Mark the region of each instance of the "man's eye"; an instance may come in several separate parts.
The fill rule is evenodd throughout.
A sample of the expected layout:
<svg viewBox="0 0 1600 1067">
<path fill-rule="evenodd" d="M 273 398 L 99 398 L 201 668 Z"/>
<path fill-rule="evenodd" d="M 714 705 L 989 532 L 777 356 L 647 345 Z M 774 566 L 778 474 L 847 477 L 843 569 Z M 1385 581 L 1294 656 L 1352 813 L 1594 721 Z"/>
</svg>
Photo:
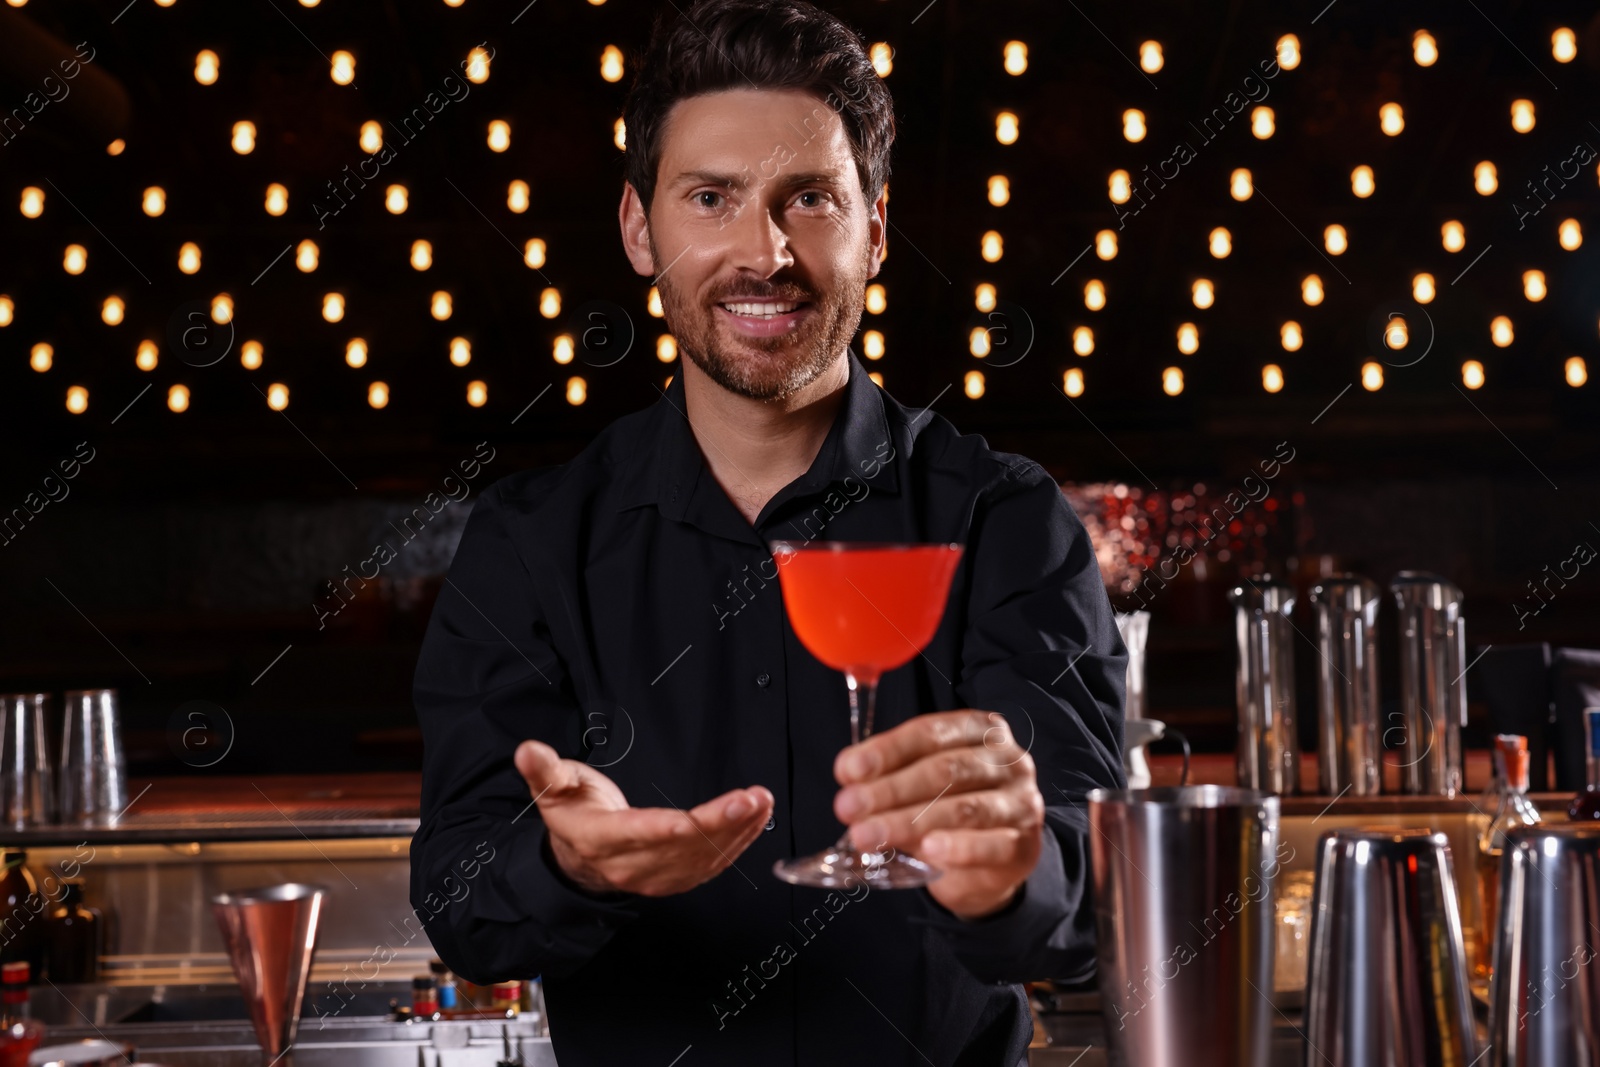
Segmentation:
<svg viewBox="0 0 1600 1067">
<path fill-rule="evenodd" d="M 815 203 L 803 205 L 809 207 L 822 206 L 825 194 L 819 191 L 809 191 L 800 194 L 802 200 L 806 198 L 815 198 Z"/>
<path fill-rule="evenodd" d="M 720 199 L 720 194 L 712 191 L 703 191 L 696 194 L 697 201 L 701 207 L 712 208 L 718 206 L 713 203 L 706 203 L 704 199 L 708 197 Z"/>
</svg>

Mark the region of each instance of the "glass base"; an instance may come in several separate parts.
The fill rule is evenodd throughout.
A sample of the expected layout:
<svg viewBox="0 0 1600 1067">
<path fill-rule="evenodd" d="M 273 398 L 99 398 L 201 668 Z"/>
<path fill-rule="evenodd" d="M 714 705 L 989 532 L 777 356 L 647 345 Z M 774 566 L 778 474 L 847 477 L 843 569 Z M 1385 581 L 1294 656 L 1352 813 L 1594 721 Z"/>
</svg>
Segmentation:
<svg viewBox="0 0 1600 1067">
<path fill-rule="evenodd" d="M 914 888 L 935 881 L 943 872 L 918 859 L 898 853 L 891 849 L 880 852 L 859 850 L 853 846 L 847 834 L 835 844 L 810 856 L 780 861 L 774 864 L 773 871 L 778 878 L 791 884 L 827 888 L 846 888 L 864 883 L 874 889 Z"/>
</svg>

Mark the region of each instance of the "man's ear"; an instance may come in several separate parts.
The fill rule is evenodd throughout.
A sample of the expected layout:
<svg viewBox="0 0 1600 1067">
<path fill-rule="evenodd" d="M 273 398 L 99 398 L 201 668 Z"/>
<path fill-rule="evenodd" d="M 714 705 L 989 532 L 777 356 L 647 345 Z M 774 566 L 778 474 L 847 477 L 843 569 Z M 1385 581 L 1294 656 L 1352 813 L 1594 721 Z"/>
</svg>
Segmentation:
<svg viewBox="0 0 1600 1067">
<path fill-rule="evenodd" d="M 619 208 L 619 222 L 624 250 L 637 274 L 652 278 L 656 272 L 649 240 L 649 223 L 644 211 L 643 204 L 631 183 L 625 182 Z"/>
<path fill-rule="evenodd" d="M 880 271 L 882 254 L 886 236 L 886 196 L 881 192 L 879 198 L 869 207 L 869 279 L 875 277 Z"/>
</svg>

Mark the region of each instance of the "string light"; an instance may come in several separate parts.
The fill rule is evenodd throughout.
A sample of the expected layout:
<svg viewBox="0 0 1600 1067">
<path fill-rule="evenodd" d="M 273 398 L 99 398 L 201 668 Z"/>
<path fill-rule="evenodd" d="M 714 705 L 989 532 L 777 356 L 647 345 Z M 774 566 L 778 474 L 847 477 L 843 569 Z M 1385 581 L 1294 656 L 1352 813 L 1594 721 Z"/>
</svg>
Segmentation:
<svg viewBox="0 0 1600 1067">
<path fill-rule="evenodd" d="M 1111 172 L 1108 178 L 1108 197 L 1114 203 L 1125 203 L 1130 198 L 1131 192 L 1130 176 L 1128 171 L 1121 169 L 1116 169 Z"/>
<path fill-rule="evenodd" d="M 1008 179 L 1002 175 L 995 175 L 988 178 L 987 191 L 988 199 L 992 206 L 1001 207 L 1006 205 L 1009 201 L 1010 195 Z"/>
<path fill-rule="evenodd" d="M 418 271 L 425 271 L 431 267 L 433 260 L 431 242 L 419 239 L 412 243 L 409 261 L 412 268 Z"/>
<path fill-rule="evenodd" d="M 491 56 L 487 50 L 481 46 L 470 49 L 464 73 L 468 81 L 477 84 L 482 84 L 488 80 L 490 73 Z"/>
<path fill-rule="evenodd" d="M 1383 334 L 1383 341 L 1386 347 L 1397 351 L 1405 348 L 1409 341 L 1409 335 L 1408 324 L 1403 316 L 1393 315 L 1388 321 Z"/>
<path fill-rule="evenodd" d="M 997 292 L 995 286 L 989 283 L 980 283 L 975 289 L 974 304 L 978 311 L 987 312 L 994 310 L 997 303 Z"/>
<path fill-rule="evenodd" d="M 1258 106 L 1251 110 L 1251 126 L 1252 134 L 1258 139 L 1264 140 L 1270 138 L 1275 131 L 1275 116 L 1272 108 L 1264 106 Z"/>
<path fill-rule="evenodd" d="M 1108 261 L 1116 257 L 1118 250 L 1118 240 L 1115 231 L 1109 230 L 1101 230 L 1096 233 L 1095 240 L 1095 250 L 1098 258 Z"/>
<path fill-rule="evenodd" d="M 541 292 L 539 306 L 540 314 L 546 318 L 555 318 L 560 314 L 561 304 L 561 299 L 559 290 L 553 287 L 546 287 Z"/>
<path fill-rule="evenodd" d="M 881 389 L 883 387 L 884 379 L 882 374 L 876 371 L 868 372 L 868 379 Z M 665 385 L 670 387 L 671 376 L 669 376 Z"/>
<path fill-rule="evenodd" d="M 1575 33 L 1571 28 L 1563 27 L 1555 30 L 1552 34 L 1552 54 L 1556 61 L 1563 63 L 1571 62 L 1577 55 L 1577 45 Z"/>
<path fill-rule="evenodd" d="M 347 342 L 345 353 L 345 361 L 351 368 L 361 368 L 367 363 L 369 354 L 367 342 L 362 338 L 357 337 Z"/>
<path fill-rule="evenodd" d="M 446 291 L 441 290 L 433 293 L 430 298 L 430 313 L 435 320 L 442 321 L 449 319 L 453 310 L 451 295 Z"/>
<path fill-rule="evenodd" d="M 568 334 L 561 334 L 554 339 L 552 347 L 552 355 L 555 362 L 559 364 L 568 364 L 573 360 L 575 352 L 573 338 Z"/>
<path fill-rule="evenodd" d="M 1192 355 L 1197 351 L 1199 343 L 1198 328 L 1194 323 L 1184 322 L 1177 329 L 1177 346 L 1180 352 L 1185 355 Z"/>
<path fill-rule="evenodd" d="M 1127 141 L 1136 143 L 1143 140 L 1147 132 L 1144 113 L 1137 109 L 1128 109 L 1123 112 L 1123 135 Z"/>
<path fill-rule="evenodd" d="M 1522 278 L 1525 297 L 1532 302 L 1542 301 L 1547 294 L 1546 282 L 1544 273 L 1539 270 L 1528 270 L 1523 273 Z"/>
<path fill-rule="evenodd" d="M 1008 111 L 1001 111 L 996 118 L 996 140 L 1003 145 L 1010 145 L 1015 143 L 1019 136 L 1019 119 L 1016 114 Z"/>
<path fill-rule="evenodd" d="M 1068 397 L 1076 398 L 1082 395 L 1084 391 L 1084 376 L 1080 368 L 1070 368 L 1063 375 L 1063 390 Z"/>
<path fill-rule="evenodd" d="M 1230 177 L 1230 195 L 1237 201 L 1241 202 L 1249 199 L 1253 193 L 1253 183 L 1251 171 L 1245 168 L 1237 168 L 1232 171 Z"/>
<path fill-rule="evenodd" d="M 981 255 L 986 262 L 993 263 L 999 261 L 1003 255 L 1003 240 L 998 231 L 988 230 L 981 237 Z"/>
<path fill-rule="evenodd" d="M 309 239 L 304 239 L 296 247 L 296 255 L 295 260 L 297 268 L 302 272 L 309 273 L 315 271 L 319 264 L 319 249 L 315 242 Z"/>
<path fill-rule="evenodd" d="M 1413 36 L 1413 53 L 1415 62 L 1420 66 L 1425 67 L 1432 66 L 1438 59 L 1438 52 L 1437 43 L 1433 36 L 1425 30 L 1417 30 Z"/>
<path fill-rule="evenodd" d="M 6 327 L 11 325 L 14 320 L 15 305 L 12 299 L 8 296 L 0 295 L 0 327 Z"/>
<path fill-rule="evenodd" d="M 1511 120 L 1513 129 L 1519 133 L 1528 133 L 1533 129 L 1536 123 L 1534 104 L 1530 100 L 1524 99 L 1514 100 L 1511 106 Z"/>
<path fill-rule="evenodd" d="M 618 150 L 625 150 L 626 146 L 626 128 L 624 119 L 619 117 L 613 124 L 613 142 Z"/>
<path fill-rule="evenodd" d="M 1280 328 L 1280 338 L 1281 346 L 1287 351 L 1293 352 L 1301 349 L 1303 345 L 1303 334 L 1300 323 L 1290 320 L 1283 323 Z"/>
<path fill-rule="evenodd" d="M 982 397 L 985 392 L 985 378 L 981 371 L 973 370 L 966 372 L 963 381 L 965 394 L 968 398 L 976 400 Z"/>
<path fill-rule="evenodd" d="M 267 188 L 265 196 L 264 207 L 268 214 L 277 217 L 285 214 L 288 206 L 288 190 L 284 185 L 277 183 L 271 183 Z"/>
<path fill-rule="evenodd" d="M 664 317 L 664 309 L 661 302 L 660 292 L 658 286 L 651 286 L 647 298 L 647 311 L 653 317 L 660 318 Z M 867 299 L 869 303 L 869 310 L 872 297 L 872 288 L 883 289 L 882 285 L 869 286 L 867 293 Z"/>
<path fill-rule="evenodd" d="M 1442 243 L 1445 250 L 1452 253 L 1461 251 L 1465 245 L 1465 233 L 1463 225 L 1459 221 L 1451 220 L 1444 223 L 1441 228 Z"/>
<path fill-rule="evenodd" d="M 383 148 L 383 132 L 381 124 L 374 120 L 368 120 L 361 125 L 359 135 L 359 144 L 362 149 L 370 154 L 375 154 Z"/>
<path fill-rule="evenodd" d="M 467 366 L 471 360 L 471 344 L 465 337 L 456 337 L 451 340 L 449 350 L 449 359 L 454 366 L 461 367 Z"/>
<path fill-rule="evenodd" d="M 182 384 L 174 384 L 168 389 L 167 406 L 173 413 L 182 413 L 188 409 L 190 401 L 190 390 Z"/>
<path fill-rule="evenodd" d="M 881 79 L 889 76 L 893 68 L 893 50 L 886 42 L 876 42 L 869 48 L 869 57 L 876 73 Z"/>
<path fill-rule="evenodd" d="M 1301 61 L 1300 45 L 1297 36 L 1292 34 L 1287 34 L 1280 37 L 1276 43 L 1278 65 L 1284 70 L 1292 70 L 1298 67 Z"/>
<path fill-rule="evenodd" d="M 490 149 L 497 153 L 504 153 L 510 146 L 510 124 L 504 120 L 497 119 L 490 122 L 488 126 L 487 144 Z"/>
<path fill-rule="evenodd" d="M 1344 253 L 1348 247 L 1347 234 L 1345 229 L 1342 225 L 1334 224 L 1326 227 L 1324 233 L 1325 247 L 1329 255 L 1339 255 Z"/>
<path fill-rule="evenodd" d="M 248 340 L 241 347 L 240 360 L 243 367 L 248 370 L 256 370 L 260 368 L 263 362 L 264 351 L 261 342 L 254 340 Z"/>
<path fill-rule="evenodd" d="M 1309 306 L 1316 306 L 1322 304 L 1324 297 L 1324 290 L 1320 277 L 1315 274 L 1309 274 L 1302 280 L 1301 287 L 1303 302 Z"/>
<path fill-rule="evenodd" d="M 976 358 L 984 358 L 991 352 L 990 334 L 986 328 L 979 326 L 973 328 L 969 333 L 969 353 Z"/>
<path fill-rule="evenodd" d="M 878 330 L 866 330 L 862 337 L 863 356 L 870 360 L 877 360 L 882 358 L 885 352 L 884 335 Z"/>
<path fill-rule="evenodd" d="M 1571 356 L 1565 362 L 1564 371 L 1565 379 L 1568 385 L 1575 388 L 1583 386 L 1587 380 L 1586 361 L 1580 356 Z"/>
<path fill-rule="evenodd" d="M 1162 387 L 1167 396 L 1176 396 L 1182 393 L 1184 386 L 1184 378 L 1182 370 L 1174 365 L 1164 369 L 1162 376 Z"/>
<path fill-rule="evenodd" d="M 657 338 L 656 353 L 658 361 L 664 363 L 670 363 L 677 358 L 677 346 L 675 337 L 671 334 L 662 334 Z"/>
<path fill-rule="evenodd" d="M 1404 119 L 1403 110 L 1398 103 L 1391 102 L 1383 104 L 1379 111 L 1380 127 L 1383 133 L 1391 137 L 1400 135 L 1404 128 Z"/>
<path fill-rule="evenodd" d="M 83 273 L 87 264 L 87 252 L 83 245 L 71 244 L 66 247 L 63 256 L 63 268 L 68 274 L 77 275 Z"/>
<path fill-rule="evenodd" d="M 124 303 L 119 297 L 111 296 L 103 301 L 101 316 L 104 323 L 113 326 L 121 324 L 124 318 L 125 307 Z"/>
<path fill-rule="evenodd" d="M 1492 343 L 1497 347 L 1507 347 L 1514 341 L 1514 332 L 1512 323 L 1509 317 L 1502 315 L 1492 319 L 1490 329 Z"/>
<path fill-rule="evenodd" d="M 1090 279 L 1084 287 L 1084 301 L 1086 308 L 1092 311 L 1097 311 L 1103 309 L 1106 303 L 1106 291 L 1103 283 L 1096 279 Z"/>
<path fill-rule="evenodd" d="M 369 405 L 375 409 L 381 409 L 387 406 L 389 399 L 389 389 L 386 383 L 381 381 L 374 381 L 368 386 L 367 398 Z"/>
<path fill-rule="evenodd" d="M 1028 64 L 1028 50 L 1025 43 L 1017 40 L 1006 42 L 1003 52 L 1004 68 L 1008 74 L 1019 76 L 1026 71 Z"/>
<path fill-rule="evenodd" d="M 1365 362 L 1361 369 L 1361 384 L 1366 391 L 1375 392 L 1382 388 L 1384 382 L 1384 378 L 1382 366 L 1375 362 Z"/>
<path fill-rule="evenodd" d="M 1208 241 L 1210 254 L 1215 258 L 1225 258 L 1232 252 L 1231 235 L 1227 228 L 1217 227 L 1210 232 Z"/>
<path fill-rule="evenodd" d="M 1478 163 L 1474 169 L 1474 188 L 1480 195 L 1487 196 L 1492 194 L 1498 189 L 1497 168 L 1492 162 L 1486 160 Z"/>
<path fill-rule="evenodd" d="M 1419 273 L 1413 276 L 1412 285 L 1412 292 L 1414 300 L 1420 304 L 1426 304 L 1432 302 L 1436 294 L 1435 279 L 1430 273 Z"/>
<path fill-rule="evenodd" d="M 615 83 L 621 80 L 624 75 L 624 55 L 619 47 L 608 44 L 603 51 L 600 66 L 600 73 L 603 80 L 609 83 Z"/>
<path fill-rule="evenodd" d="M 37 218 L 43 213 L 45 197 L 43 190 L 37 187 L 28 186 L 21 191 L 20 209 L 22 216 L 32 219 Z"/>
<path fill-rule="evenodd" d="M 125 140 L 118 138 L 110 142 L 106 148 L 107 154 L 114 157 L 121 155 L 126 146 Z"/>
<path fill-rule="evenodd" d="M 266 395 L 269 408 L 275 411 L 283 411 L 289 405 L 289 388 L 283 383 L 273 383 L 268 386 Z"/>
<path fill-rule="evenodd" d="M 528 210 L 530 199 L 530 188 L 527 182 L 522 180 L 514 180 L 508 185 L 507 200 L 507 207 L 514 213 L 523 213 Z"/>
<path fill-rule="evenodd" d="M 208 86 L 216 83 L 219 73 L 219 58 L 214 51 L 207 49 L 199 52 L 196 56 L 194 71 L 194 78 L 199 84 Z"/>
<path fill-rule="evenodd" d="M 146 372 L 153 371 L 159 363 L 159 352 L 158 347 L 154 341 L 146 339 L 140 342 L 137 348 L 135 362 L 138 369 Z"/>
<path fill-rule="evenodd" d="M 1281 391 L 1284 385 L 1283 373 L 1280 366 L 1276 364 L 1266 364 L 1262 369 L 1262 386 L 1266 392 L 1275 394 Z"/>
<path fill-rule="evenodd" d="M 353 82 L 355 74 L 355 57 L 348 51 L 340 50 L 334 52 L 330 58 L 330 77 L 336 84 L 347 85 Z"/>
<path fill-rule="evenodd" d="M 527 241 L 524 247 L 524 260 L 526 265 L 534 270 L 540 268 L 546 263 L 546 242 L 542 239 L 535 238 Z"/>
<path fill-rule="evenodd" d="M 255 148 L 256 129 L 254 123 L 249 121 L 241 121 L 234 123 L 232 128 L 231 145 L 235 152 L 242 155 L 251 153 Z"/>
<path fill-rule="evenodd" d="M 1089 326 L 1079 326 L 1074 329 L 1072 337 L 1073 350 L 1079 357 L 1086 357 L 1092 354 L 1095 346 L 1093 331 Z"/>
<path fill-rule="evenodd" d="M 483 407 L 487 401 L 487 384 L 481 380 L 475 380 L 468 383 L 467 390 L 467 403 L 473 407 Z"/>
<path fill-rule="evenodd" d="M 1158 73 L 1164 65 L 1164 56 L 1161 44 L 1154 40 L 1148 40 L 1141 43 L 1139 51 L 1141 68 L 1148 74 Z"/>
<path fill-rule="evenodd" d="M 153 186 L 145 189 L 142 198 L 142 210 L 147 216 L 157 217 L 164 213 L 166 206 L 166 196 L 164 191 L 161 187 Z"/>
<path fill-rule="evenodd" d="M 577 406 L 583 404 L 587 398 L 587 384 L 582 377 L 575 376 L 568 379 L 566 386 L 566 399 L 569 405 Z"/>
<path fill-rule="evenodd" d="M 1366 198 L 1371 196 L 1375 189 L 1375 179 L 1372 167 L 1365 165 L 1360 165 L 1353 169 L 1351 176 L 1352 192 L 1359 198 Z"/>
<path fill-rule="evenodd" d="M 334 323 L 341 321 L 345 313 L 345 301 L 342 294 L 335 292 L 331 292 L 324 295 L 322 305 L 322 316 L 327 322 Z"/>
<path fill-rule="evenodd" d="M 87 389 L 79 385 L 73 385 L 67 390 L 66 401 L 67 410 L 74 414 L 81 414 L 87 409 L 89 396 Z"/>
<path fill-rule="evenodd" d="M 1559 228 L 1559 243 L 1564 250 L 1573 251 L 1580 247 L 1582 243 L 1582 233 L 1581 226 L 1578 220 L 1574 218 L 1568 218 L 1561 222 Z"/>
<path fill-rule="evenodd" d="M 867 312 L 873 314 L 882 314 L 886 308 L 886 288 L 880 283 L 874 283 L 866 287 L 864 298 L 864 304 Z M 656 304 L 659 308 L 659 292 L 653 287 Z M 656 316 L 660 317 L 659 312 L 653 312 Z"/>
<path fill-rule="evenodd" d="M 214 323 L 221 325 L 226 325 L 232 321 L 234 313 L 234 304 L 231 294 L 223 293 L 214 297 L 211 303 L 211 317 Z"/>
<path fill-rule="evenodd" d="M 35 371 L 41 373 L 49 371 L 53 364 L 53 346 L 47 343 L 40 342 L 33 345 L 30 351 L 29 366 Z"/>
<path fill-rule="evenodd" d="M 1213 305 L 1215 297 L 1213 283 L 1207 279 L 1198 279 L 1192 285 L 1192 299 L 1195 307 L 1202 309 L 1208 309 Z"/>
<path fill-rule="evenodd" d="M 1483 364 L 1476 360 L 1466 360 L 1461 367 L 1461 373 L 1463 384 L 1469 389 L 1474 390 L 1478 389 L 1484 384 L 1485 376 Z"/>
</svg>

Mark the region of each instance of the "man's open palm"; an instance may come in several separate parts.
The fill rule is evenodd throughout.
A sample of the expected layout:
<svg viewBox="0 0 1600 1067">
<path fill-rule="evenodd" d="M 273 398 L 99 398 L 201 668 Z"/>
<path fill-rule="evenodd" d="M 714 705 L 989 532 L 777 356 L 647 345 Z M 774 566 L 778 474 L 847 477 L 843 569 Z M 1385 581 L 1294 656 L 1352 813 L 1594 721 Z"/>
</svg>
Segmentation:
<svg viewBox="0 0 1600 1067">
<path fill-rule="evenodd" d="M 513 762 L 526 781 L 546 826 L 552 853 L 566 875 L 583 888 L 596 892 L 623 891 L 649 896 L 664 896 L 688 891 L 722 872 L 756 839 L 773 811 L 774 797 L 764 786 L 736 789 L 690 809 L 631 807 L 615 782 L 580 760 L 561 759 L 552 747 L 531 739 L 518 746 Z"/>
</svg>

